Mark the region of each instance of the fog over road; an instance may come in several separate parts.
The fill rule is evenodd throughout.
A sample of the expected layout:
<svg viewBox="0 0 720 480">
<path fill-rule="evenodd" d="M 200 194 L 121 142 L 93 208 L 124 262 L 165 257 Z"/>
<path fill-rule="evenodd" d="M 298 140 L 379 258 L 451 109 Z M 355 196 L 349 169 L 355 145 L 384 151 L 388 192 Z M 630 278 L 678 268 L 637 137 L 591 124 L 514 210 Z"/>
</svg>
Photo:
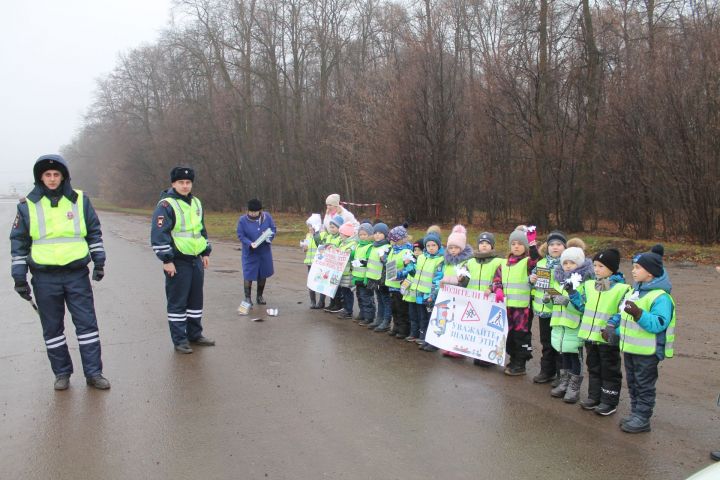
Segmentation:
<svg viewBox="0 0 720 480">
<path fill-rule="evenodd" d="M 162 268 L 149 246 L 149 219 L 100 211 L 108 257 L 105 280 L 94 284 L 106 377 L 113 383 L 109 392 L 86 388 L 71 320 L 65 322 L 76 372 L 67 391 L 55 392 L 37 314 L 12 291 L 7 233 L 1 241 L 8 272 L 0 282 L 5 331 L 0 338 L 0 478 L 105 479 L 148 478 L 416 479 L 631 478 L 681 478 L 709 463 L 708 450 L 720 448 L 715 398 L 719 371 L 717 357 L 699 352 L 717 350 L 717 328 L 692 330 L 684 325 L 695 317 L 686 309 L 678 319 L 678 352 L 688 352 L 689 331 L 703 348 L 662 363 L 657 407 L 651 434 L 622 434 L 617 423 L 630 407 L 624 384 L 620 413 L 606 419 L 549 397 L 549 386 L 532 385 L 538 358 L 533 360 L 527 377 L 507 378 L 499 369 L 483 370 L 465 359 L 454 360 L 419 351 L 414 345 L 357 327 L 355 323 L 308 309 L 304 267 L 299 249 L 274 247 L 276 275 L 268 280 L 265 298 L 281 315 L 257 323 L 236 314 L 242 288 L 239 253 L 235 244 L 215 244 L 205 282 L 204 334 L 217 340 L 216 348 L 196 348 L 192 356 L 174 353 L 166 320 Z M 700 267 L 691 276 L 712 289 L 712 269 Z M 15 206 L 2 202 L 0 211 L 9 231 Z"/>
</svg>

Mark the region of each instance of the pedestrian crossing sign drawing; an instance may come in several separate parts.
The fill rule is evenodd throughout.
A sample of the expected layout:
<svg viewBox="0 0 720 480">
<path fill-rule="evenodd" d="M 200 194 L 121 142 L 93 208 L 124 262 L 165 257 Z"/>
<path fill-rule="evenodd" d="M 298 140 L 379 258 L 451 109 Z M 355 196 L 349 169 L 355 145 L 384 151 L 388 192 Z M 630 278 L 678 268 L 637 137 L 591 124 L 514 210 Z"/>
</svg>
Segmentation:
<svg viewBox="0 0 720 480">
<path fill-rule="evenodd" d="M 468 301 L 464 312 L 460 320 L 462 322 L 475 322 L 480 321 L 480 317 L 472 303 Z"/>
<path fill-rule="evenodd" d="M 498 306 L 493 305 L 491 308 L 489 317 L 487 323 L 488 327 L 496 329 L 500 331 L 500 332 L 504 332 L 505 325 L 506 319 L 506 313 L 505 309 Z"/>
</svg>

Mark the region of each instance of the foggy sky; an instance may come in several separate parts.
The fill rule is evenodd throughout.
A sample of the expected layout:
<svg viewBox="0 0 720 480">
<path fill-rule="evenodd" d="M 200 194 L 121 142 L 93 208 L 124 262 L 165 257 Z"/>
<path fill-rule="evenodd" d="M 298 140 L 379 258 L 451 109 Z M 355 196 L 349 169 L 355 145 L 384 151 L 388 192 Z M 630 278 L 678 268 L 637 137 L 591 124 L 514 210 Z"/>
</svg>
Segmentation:
<svg viewBox="0 0 720 480">
<path fill-rule="evenodd" d="M 171 0 L 12 0 L 4 3 L 0 23 L 0 139 L 2 148 L 0 158 L 0 193 L 5 193 L 9 182 L 32 182 L 32 166 L 37 157 L 46 153 L 58 153 L 60 147 L 68 143 L 82 124 L 82 118 L 92 101 L 97 79 L 110 72 L 115 65 L 119 54 L 145 43 L 153 43 L 170 19 Z"/>
</svg>

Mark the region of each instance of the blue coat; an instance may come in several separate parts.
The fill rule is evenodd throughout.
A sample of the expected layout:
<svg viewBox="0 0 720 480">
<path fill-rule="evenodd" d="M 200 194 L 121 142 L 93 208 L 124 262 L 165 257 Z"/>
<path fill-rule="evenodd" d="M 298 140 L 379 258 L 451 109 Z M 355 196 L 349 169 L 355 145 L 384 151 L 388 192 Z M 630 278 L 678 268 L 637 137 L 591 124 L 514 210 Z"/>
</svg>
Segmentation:
<svg viewBox="0 0 720 480">
<path fill-rule="evenodd" d="M 242 244 L 242 264 L 244 281 L 255 281 L 272 276 L 274 272 L 271 247 L 270 244 L 275 235 L 277 230 L 271 215 L 263 211 L 258 220 L 252 220 L 246 215 L 241 216 L 238 222 L 237 229 L 237 234 L 238 238 Z M 273 234 L 268 240 L 255 249 L 251 248 L 251 244 L 268 228 L 272 229 Z"/>
</svg>

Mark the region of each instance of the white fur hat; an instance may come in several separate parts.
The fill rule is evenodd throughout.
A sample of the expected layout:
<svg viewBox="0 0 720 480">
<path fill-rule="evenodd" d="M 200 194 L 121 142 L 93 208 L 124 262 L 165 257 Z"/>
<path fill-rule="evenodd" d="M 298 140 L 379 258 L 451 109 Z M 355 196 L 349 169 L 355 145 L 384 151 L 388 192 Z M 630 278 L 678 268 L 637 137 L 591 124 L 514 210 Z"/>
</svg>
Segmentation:
<svg viewBox="0 0 720 480">
<path fill-rule="evenodd" d="M 560 261 L 561 266 L 565 261 L 571 261 L 575 263 L 579 267 L 583 265 L 585 261 L 585 256 L 584 252 L 581 248 L 577 247 L 569 247 L 562 252 Z"/>
</svg>

